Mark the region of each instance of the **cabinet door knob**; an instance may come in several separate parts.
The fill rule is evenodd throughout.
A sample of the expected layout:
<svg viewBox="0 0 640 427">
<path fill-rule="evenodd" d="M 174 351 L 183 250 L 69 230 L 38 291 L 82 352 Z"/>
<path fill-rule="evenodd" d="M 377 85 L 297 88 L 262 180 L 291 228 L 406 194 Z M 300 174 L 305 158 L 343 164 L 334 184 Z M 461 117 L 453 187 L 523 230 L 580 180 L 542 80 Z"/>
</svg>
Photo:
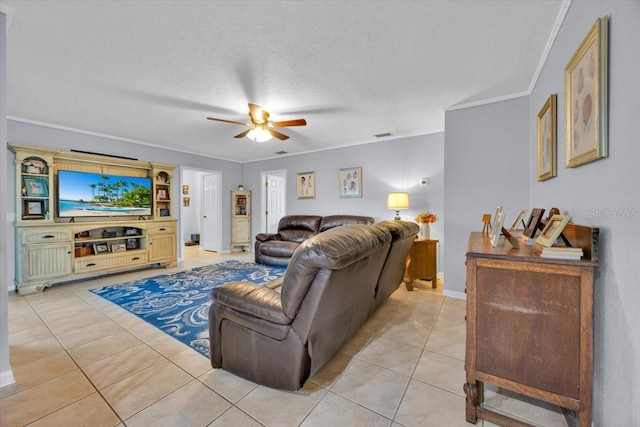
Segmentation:
<svg viewBox="0 0 640 427">
<path fill-rule="evenodd" d="M 53 235 L 46 235 L 41 238 L 45 239 L 50 239 L 56 237 Z"/>
</svg>

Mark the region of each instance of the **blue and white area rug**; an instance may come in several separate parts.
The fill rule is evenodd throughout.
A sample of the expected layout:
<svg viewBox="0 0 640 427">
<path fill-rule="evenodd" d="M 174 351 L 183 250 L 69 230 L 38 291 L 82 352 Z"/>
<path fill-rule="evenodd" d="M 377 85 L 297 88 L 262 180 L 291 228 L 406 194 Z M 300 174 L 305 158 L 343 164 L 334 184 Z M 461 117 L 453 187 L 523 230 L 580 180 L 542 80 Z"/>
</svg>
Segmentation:
<svg viewBox="0 0 640 427">
<path fill-rule="evenodd" d="M 163 275 L 135 281 L 119 285 L 108 286 L 90 291 L 118 305 L 191 347 L 205 356 L 210 358 L 208 326 L 208 312 L 211 304 L 210 290 L 222 284 L 235 281 L 246 281 L 258 284 L 266 284 L 284 275 L 285 267 L 274 266 L 231 260 L 169 275 Z"/>
</svg>

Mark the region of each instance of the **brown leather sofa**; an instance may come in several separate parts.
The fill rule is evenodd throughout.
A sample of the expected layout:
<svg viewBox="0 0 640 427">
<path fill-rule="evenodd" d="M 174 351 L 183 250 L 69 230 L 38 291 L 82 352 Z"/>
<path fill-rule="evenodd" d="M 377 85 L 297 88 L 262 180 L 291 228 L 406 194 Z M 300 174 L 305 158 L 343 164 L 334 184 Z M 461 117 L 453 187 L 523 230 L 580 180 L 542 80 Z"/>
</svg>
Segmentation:
<svg viewBox="0 0 640 427">
<path fill-rule="evenodd" d="M 313 373 L 317 372 L 360 327 L 368 317 L 402 282 L 405 262 L 410 247 L 406 241 L 413 241 L 418 231 L 418 224 L 399 221 L 385 221 L 375 225 L 348 225 L 331 229 L 313 236 L 300 244 L 295 250 L 284 277 L 265 286 L 242 282 L 227 283 L 211 290 L 212 303 L 209 313 L 209 326 L 212 367 L 224 369 L 253 382 L 278 389 L 298 390 Z"/>
<path fill-rule="evenodd" d="M 317 234 L 339 226 L 350 224 L 374 224 L 373 217 L 350 215 L 333 215 L 329 216 L 307 215 L 290 215 L 282 218 L 279 222 L 277 233 L 261 233 L 256 235 L 254 254 L 256 263 L 287 266 L 298 245 L 313 236 Z"/>
</svg>

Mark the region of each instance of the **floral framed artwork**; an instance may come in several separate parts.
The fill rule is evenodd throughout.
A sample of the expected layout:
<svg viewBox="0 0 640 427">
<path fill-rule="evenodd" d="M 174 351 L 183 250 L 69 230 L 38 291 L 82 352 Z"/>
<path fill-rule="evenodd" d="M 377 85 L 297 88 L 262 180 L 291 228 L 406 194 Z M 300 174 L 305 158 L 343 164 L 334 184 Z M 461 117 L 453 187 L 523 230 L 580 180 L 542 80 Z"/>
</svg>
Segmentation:
<svg viewBox="0 0 640 427">
<path fill-rule="evenodd" d="M 353 167 L 347 168 L 339 169 L 338 175 L 339 191 L 339 198 L 345 198 L 362 197 L 362 167 Z"/>
<path fill-rule="evenodd" d="M 316 185 L 315 176 L 315 172 L 304 172 L 300 173 L 297 173 L 296 188 L 297 199 L 310 199 L 315 198 L 315 183 Z"/>
<path fill-rule="evenodd" d="M 598 18 L 565 68 L 565 114 L 566 130 L 565 147 L 566 153 L 565 166 L 571 168 L 576 167 L 608 156 L 608 86 L 608 16 Z"/>
<path fill-rule="evenodd" d="M 557 145 L 556 138 L 557 140 L 557 94 L 551 94 L 540 111 L 537 117 L 537 178 L 539 182 L 555 177 L 557 173 L 556 149 Z"/>
</svg>

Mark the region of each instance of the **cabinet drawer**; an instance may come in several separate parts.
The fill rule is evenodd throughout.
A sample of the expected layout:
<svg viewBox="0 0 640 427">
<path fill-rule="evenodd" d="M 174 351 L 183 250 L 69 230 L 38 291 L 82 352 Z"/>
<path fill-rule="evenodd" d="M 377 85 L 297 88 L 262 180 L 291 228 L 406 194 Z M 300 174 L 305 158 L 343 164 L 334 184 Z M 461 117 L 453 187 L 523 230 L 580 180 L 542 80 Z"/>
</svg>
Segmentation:
<svg viewBox="0 0 640 427">
<path fill-rule="evenodd" d="M 71 241 L 72 234 L 70 229 L 65 229 L 61 230 L 21 230 L 21 240 L 22 244 L 46 243 L 57 242 L 64 242 Z"/>
<path fill-rule="evenodd" d="M 148 229 L 149 234 L 166 234 L 175 233 L 176 229 L 175 224 L 171 223 L 168 223 L 164 224 L 159 224 L 151 225 Z"/>
<path fill-rule="evenodd" d="M 75 272 L 79 273 L 91 271 L 129 266 L 134 266 L 139 264 L 143 264 L 147 262 L 147 253 L 144 251 L 136 251 L 135 253 L 116 255 L 111 255 L 104 257 L 84 257 L 81 259 L 75 261 Z"/>
</svg>

